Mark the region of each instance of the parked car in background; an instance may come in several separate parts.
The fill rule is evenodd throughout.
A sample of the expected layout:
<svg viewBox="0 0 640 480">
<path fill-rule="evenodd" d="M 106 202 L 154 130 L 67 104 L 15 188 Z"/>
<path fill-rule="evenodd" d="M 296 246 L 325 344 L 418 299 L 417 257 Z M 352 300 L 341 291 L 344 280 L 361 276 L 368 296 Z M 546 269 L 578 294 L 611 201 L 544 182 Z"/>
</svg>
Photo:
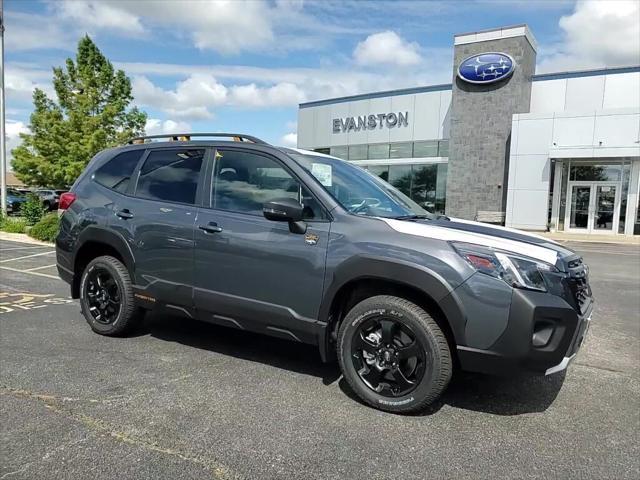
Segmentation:
<svg viewBox="0 0 640 480">
<path fill-rule="evenodd" d="M 59 198 L 59 194 L 55 190 L 43 189 L 38 189 L 33 192 L 40 198 L 42 202 L 44 207 L 48 210 L 54 210 L 58 208 Z"/>
<path fill-rule="evenodd" d="M 19 212 L 23 203 L 26 201 L 26 195 L 19 191 L 15 189 L 9 188 L 7 191 L 6 203 L 7 209 L 7 214 L 14 214 Z"/>
</svg>

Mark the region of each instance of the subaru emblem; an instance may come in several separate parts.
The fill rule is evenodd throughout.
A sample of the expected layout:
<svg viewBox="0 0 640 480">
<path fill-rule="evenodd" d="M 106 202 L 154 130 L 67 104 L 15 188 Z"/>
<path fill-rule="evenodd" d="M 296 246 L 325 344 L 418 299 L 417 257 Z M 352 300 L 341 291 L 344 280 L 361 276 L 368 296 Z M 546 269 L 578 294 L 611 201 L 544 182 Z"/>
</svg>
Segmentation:
<svg viewBox="0 0 640 480">
<path fill-rule="evenodd" d="M 463 80 L 470 83 L 479 84 L 487 84 L 499 81 L 508 77 L 513 73 L 516 64 L 512 57 L 504 53 L 493 52 L 489 52 L 471 56 L 462 61 L 458 68 L 458 76 Z"/>
</svg>

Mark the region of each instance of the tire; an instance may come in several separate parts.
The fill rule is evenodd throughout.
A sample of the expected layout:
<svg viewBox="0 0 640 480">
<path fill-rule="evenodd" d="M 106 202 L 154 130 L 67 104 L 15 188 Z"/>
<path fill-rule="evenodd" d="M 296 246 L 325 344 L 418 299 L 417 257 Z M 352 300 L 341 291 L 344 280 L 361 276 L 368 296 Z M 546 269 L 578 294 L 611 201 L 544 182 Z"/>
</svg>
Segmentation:
<svg viewBox="0 0 640 480">
<path fill-rule="evenodd" d="M 109 256 L 100 256 L 89 262 L 82 274 L 80 286 L 80 300 L 82 312 L 87 322 L 93 331 L 99 334 L 109 336 L 122 336 L 131 331 L 140 321 L 144 311 L 136 307 L 134 300 L 134 294 L 131 279 L 127 268 L 116 258 Z M 100 308 L 95 306 L 96 296 L 104 300 L 104 298 L 92 292 L 91 288 L 95 286 L 94 278 L 100 278 L 104 279 L 110 276 L 112 280 L 107 283 L 110 297 L 104 303 L 108 305 L 106 310 L 95 312 Z M 101 315 L 102 312 L 112 315 L 110 321 L 106 320 L 106 316 Z M 116 303 L 118 307 L 117 312 L 114 312 Z M 96 318 L 96 314 L 104 318 Z"/>
<path fill-rule="evenodd" d="M 374 296 L 360 302 L 351 309 L 342 322 L 338 331 L 337 354 L 343 376 L 360 399 L 375 408 L 395 413 L 413 413 L 422 410 L 439 397 L 450 381 L 453 365 L 451 352 L 445 335 L 430 315 L 424 310 L 410 301 L 395 296 Z M 372 386 L 376 382 L 366 383 L 373 378 L 379 379 L 376 390 Z M 407 358 L 408 354 L 414 352 L 416 356 Z M 383 338 L 392 339 L 387 345 Z M 360 345 L 365 345 L 364 350 L 359 350 Z"/>
<path fill-rule="evenodd" d="M 43 204 L 43 208 L 47 210 L 45 211 L 49 211 L 51 210 L 51 206 L 49 201 L 44 201 Z"/>
</svg>

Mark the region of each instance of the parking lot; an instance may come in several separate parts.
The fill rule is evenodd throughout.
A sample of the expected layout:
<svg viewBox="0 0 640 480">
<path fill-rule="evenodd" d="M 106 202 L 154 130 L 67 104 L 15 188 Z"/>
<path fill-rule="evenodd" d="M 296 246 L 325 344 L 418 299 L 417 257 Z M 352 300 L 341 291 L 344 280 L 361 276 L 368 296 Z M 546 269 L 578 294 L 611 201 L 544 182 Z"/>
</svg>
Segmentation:
<svg viewBox="0 0 640 480">
<path fill-rule="evenodd" d="M 336 366 L 322 364 L 315 348 L 163 315 L 147 315 L 144 326 L 127 339 L 109 338 L 93 334 L 80 314 L 78 302 L 70 299 L 67 285 L 57 278 L 53 248 L 0 240 L 0 366 L 1 424 L 0 478 L 273 478 L 362 479 L 487 478 L 638 478 L 640 474 L 640 248 L 632 245 L 573 244 L 590 265 L 593 291 L 597 302 L 590 333 L 576 360 L 565 375 L 505 379 L 458 373 L 442 400 L 420 416 L 399 416 L 377 411 L 360 404 L 349 391 Z"/>
</svg>

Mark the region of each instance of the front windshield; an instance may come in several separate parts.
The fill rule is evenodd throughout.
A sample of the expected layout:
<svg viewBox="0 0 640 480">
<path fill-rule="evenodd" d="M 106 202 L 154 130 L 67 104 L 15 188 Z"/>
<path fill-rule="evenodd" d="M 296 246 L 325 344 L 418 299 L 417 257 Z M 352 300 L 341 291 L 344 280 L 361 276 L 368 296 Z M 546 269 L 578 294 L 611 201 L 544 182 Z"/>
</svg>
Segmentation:
<svg viewBox="0 0 640 480">
<path fill-rule="evenodd" d="M 323 155 L 304 154 L 294 150 L 287 149 L 287 153 L 315 177 L 326 190 L 348 211 L 354 214 L 372 216 L 392 218 L 405 217 L 422 217 L 431 219 L 436 217 L 424 209 L 401 192 L 378 177 L 359 167 L 337 158 Z"/>
</svg>

